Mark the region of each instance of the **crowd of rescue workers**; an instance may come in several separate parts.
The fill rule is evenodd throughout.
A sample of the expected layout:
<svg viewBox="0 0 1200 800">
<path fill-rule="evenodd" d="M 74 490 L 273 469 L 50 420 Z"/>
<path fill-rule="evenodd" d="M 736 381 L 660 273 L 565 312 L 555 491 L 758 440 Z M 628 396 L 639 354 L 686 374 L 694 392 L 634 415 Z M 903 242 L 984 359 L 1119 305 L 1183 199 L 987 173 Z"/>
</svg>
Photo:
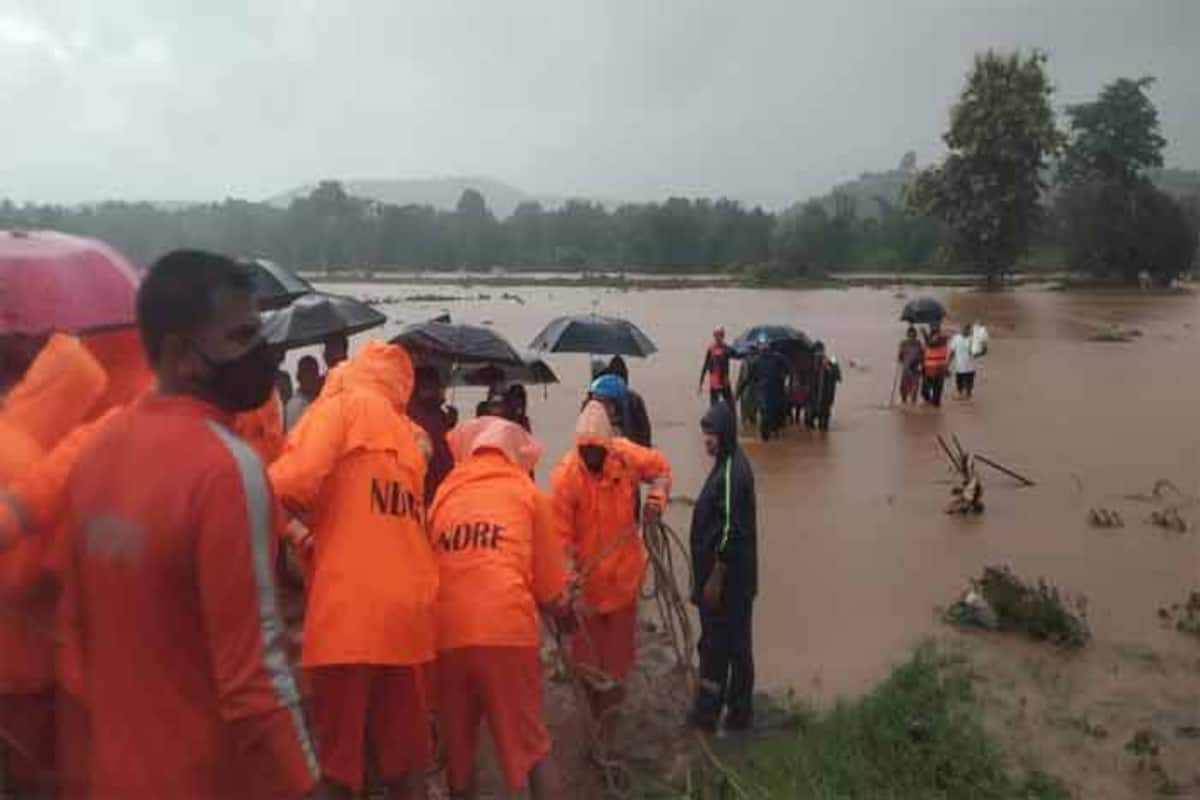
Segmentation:
<svg viewBox="0 0 1200 800">
<path fill-rule="evenodd" d="M 486 722 L 504 784 L 539 799 L 568 796 L 554 762 L 543 703 L 543 632 L 567 642 L 568 661 L 585 679 L 587 706 L 603 749 L 618 737 L 625 682 L 636 662 L 639 593 L 648 557 L 639 532 L 663 517 L 672 487 L 672 464 L 652 443 L 651 420 L 620 356 L 594 363 L 570 448 L 550 471 L 548 492 L 532 480 L 544 453 L 533 435 L 524 386 L 497 384 L 467 421 L 446 403 L 445 376 L 398 344 L 328 338 L 322 355 L 300 358 L 295 379 L 280 370 L 281 354 L 264 340 L 252 282 L 244 265 L 219 254 L 176 250 L 153 263 L 136 289 L 137 330 L 81 339 L 62 332 L 7 346 L 0 423 L 0 783 L 15 797 L 356 797 L 427 797 L 436 761 L 454 798 L 478 795 L 477 738 Z M 698 424 L 714 466 L 696 495 L 690 531 L 692 599 L 700 618 L 699 679 L 687 724 L 705 734 L 748 729 L 753 721 L 752 611 L 757 591 L 757 522 L 753 468 L 739 444 L 739 422 L 765 442 L 792 423 L 827 432 L 842 368 L 820 342 L 792 350 L 761 341 L 736 354 L 717 327 L 699 375 L 712 403 Z M 971 395 L 977 354 L 969 328 L 950 339 L 935 324 L 922 337 L 911 327 L 897 352 L 897 381 L 904 402 L 941 403 L 943 378 L 953 371 L 960 396 Z"/>
</svg>

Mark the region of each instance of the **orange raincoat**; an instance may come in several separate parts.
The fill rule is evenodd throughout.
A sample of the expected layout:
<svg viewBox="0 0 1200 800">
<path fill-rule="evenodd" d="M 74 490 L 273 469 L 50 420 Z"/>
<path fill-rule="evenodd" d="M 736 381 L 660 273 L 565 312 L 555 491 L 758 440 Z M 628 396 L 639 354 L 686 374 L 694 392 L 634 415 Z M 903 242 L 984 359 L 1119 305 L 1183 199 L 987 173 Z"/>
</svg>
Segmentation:
<svg viewBox="0 0 1200 800">
<path fill-rule="evenodd" d="M 15 495 L 19 485 L 45 460 L 44 454 L 94 411 L 109 382 L 104 369 L 77 338 L 56 333 L 50 337 L 18 383 L 13 387 L 0 406 L 0 511 L 4 516 L 0 523 L 8 528 L 0 538 L 11 537 L 12 546 L 0 555 L 0 728 L 34 763 L 19 758 L 12 766 L 17 785 L 38 780 L 36 770 L 51 770 L 54 766 L 54 696 L 50 691 L 56 684 L 55 584 L 48 560 L 57 526 L 32 519 Z"/>
<path fill-rule="evenodd" d="M 552 472 L 551 482 L 556 528 L 562 540 L 571 546 L 576 569 L 584 580 L 584 597 L 594 612 L 603 614 L 627 607 L 636 601 L 647 559 L 634 514 L 634 496 L 642 482 L 654 482 L 668 492 L 671 480 L 671 467 L 666 457 L 658 450 L 642 447 L 624 438 L 613 437 L 603 407 L 594 401 L 585 406 L 577 433 L 577 445 L 601 445 L 608 451 L 601 476 L 593 475 L 579 456 L 578 448 L 572 449 Z"/>
<path fill-rule="evenodd" d="M 555 534 L 551 504 L 528 477 L 540 455 L 540 447 L 522 427 L 499 417 L 480 417 L 451 430 L 447 438 L 457 463 L 437 491 L 430 513 L 430 539 L 439 567 L 437 618 L 439 650 L 476 646 L 535 647 L 540 643 L 540 626 L 537 608 L 560 596 L 565 585 L 565 559 L 562 542 Z"/>
<path fill-rule="evenodd" d="M 8 394 L 0 409 L 0 488 L 7 492 L 33 469 L 43 454 L 79 425 L 93 410 L 108 385 L 104 369 L 77 338 L 62 334 L 53 334 L 20 380 Z M 36 691 L 54 686 L 53 651 L 53 597 L 36 590 L 50 577 L 45 560 L 51 537 L 51 526 L 29 526 L 10 551 L 0 556 L 0 693 Z M 17 511 L 22 522 L 29 523 L 18 501 L 8 500 L 9 512 Z"/>
<path fill-rule="evenodd" d="M 307 667 L 344 664 L 414 665 L 430 661 L 435 657 L 434 603 L 437 590 L 437 569 L 424 528 L 423 490 L 426 468 L 413 423 L 404 413 L 415 383 L 412 362 L 404 348 L 373 341 L 331 372 L 321 393 L 288 438 L 282 456 L 272 465 L 269 476 L 288 510 L 308 516 L 313 536 L 313 567 L 303 638 L 302 664 Z"/>
<path fill-rule="evenodd" d="M 65 638 L 80 648 L 84 702 L 96 735 L 88 740 L 91 792 L 105 797 L 300 797 L 312 788 L 316 775 L 316 762 L 299 707 L 299 695 L 287 663 L 271 568 L 276 552 L 277 507 L 260 461 L 248 446 L 227 429 L 228 417 L 215 408 L 190 397 L 154 394 L 102 421 L 71 470 L 68 486 L 62 608 Z M 175 448 L 187 454 L 164 471 L 156 457 Z"/>
<path fill-rule="evenodd" d="M 154 388 L 155 376 L 147 362 L 138 329 L 134 325 L 115 329 L 84 334 L 81 338 L 83 344 L 104 368 L 108 378 L 107 390 L 100 399 L 96 412 L 101 413 L 114 407 L 127 405 Z"/>
</svg>

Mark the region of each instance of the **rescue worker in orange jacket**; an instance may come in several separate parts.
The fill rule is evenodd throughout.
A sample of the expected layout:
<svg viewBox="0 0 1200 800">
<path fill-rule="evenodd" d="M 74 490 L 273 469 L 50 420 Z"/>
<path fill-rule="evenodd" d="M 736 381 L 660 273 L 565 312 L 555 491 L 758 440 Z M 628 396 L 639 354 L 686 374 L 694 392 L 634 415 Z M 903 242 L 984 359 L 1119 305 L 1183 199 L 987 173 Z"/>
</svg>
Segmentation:
<svg viewBox="0 0 1200 800">
<path fill-rule="evenodd" d="M 934 323 L 927 335 L 923 359 L 923 372 L 922 395 L 926 402 L 935 407 L 940 407 L 949 360 L 949 338 L 941 331 L 940 324 Z"/>
<path fill-rule="evenodd" d="M 94 796 L 141 798 L 184 797 L 303 797 L 313 789 L 319 773 L 302 714 L 296 685 L 287 664 L 271 569 L 275 554 L 276 505 L 262 465 L 252 450 L 229 430 L 231 414 L 261 405 L 270 392 L 278 358 L 262 340 L 250 274 L 226 257 L 192 251 L 175 251 L 156 261 L 138 290 L 137 315 L 148 358 L 157 373 L 158 390 L 108 419 L 83 449 L 69 477 L 63 607 L 67 639 L 78 641 L 84 697 L 91 724 L 89 791 Z"/>
<path fill-rule="evenodd" d="M 108 409 L 98 418 L 75 428 L 50 451 L 37 460 L 0 494 L 0 548 L 4 541 L 21 541 L 21 537 L 31 535 L 47 537 L 43 567 L 53 584 L 48 591 L 56 590 L 68 564 L 68 544 L 64 535 L 68 485 L 71 471 L 87 445 L 124 407 L 118 406 Z M 70 603 L 59 601 L 54 629 L 38 628 L 44 639 L 56 645 L 55 664 L 56 691 L 53 722 L 57 732 L 54 760 L 54 782 L 59 796 L 69 798 L 86 796 L 89 731 L 84 695 L 80 643 L 65 613 Z"/>
<path fill-rule="evenodd" d="M 54 528 L 48 525 L 28 526 L 10 551 L 0 554 L 0 689 L 0 758 L 9 764 L 7 788 L 20 795 L 48 787 L 54 770 L 55 718 L 54 617 L 55 583 L 46 562 Z M 76 337 L 53 333 L 0 406 L 0 488 L 10 499 L 14 485 L 34 468 L 48 449 L 53 447 L 87 415 L 106 390 L 108 381 L 104 369 Z M 4 502 L 15 513 L 24 513 L 15 499 Z"/>
<path fill-rule="evenodd" d="M 653 483 L 643 509 L 647 522 L 656 519 L 665 508 L 671 481 L 671 465 L 660 451 L 642 447 L 622 437 L 614 437 L 607 411 L 598 401 L 587 402 L 576 425 L 576 448 L 569 452 L 552 472 L 551 481 L 556 527 L 562 540 L 568 544 L 583 595 L 584 611 L 579 630 L 572 640 L 572 657 L 577 669 L 591 678 L 589 696 L 593 714 L 602 721 L 602 738 L 610 734 L 616 710 L 624 695 L 622 684 L 634 662 L 637 601 L 647 558 L 635 513 L 634 498 L 641 483 Z"/>
<path fill-rule="evenodd" d="M 368 750 L 374 754 L 380 776 L 394 793 L 410 792 L 424 798 L 424 773 L 433 765 L 429 707 L 421 670 L 435 659 L 434 603 L 437 590 L 437 569 L 425 530 L 423 492 L 427 465 L 415 425 L 405 413 L 414 385 L 414 368 L 408 353 L 401 346 L 372 341 L 330 372 L 319 397 L 290 434 L 283 453 L 270 470 L 271 479 L 287 510 L 307 518 L 312 537 L 312 565 L 301 662 L 308 672 L 324 773 L 348 793 L 361 791 Z"/>
<path fill-rule="evenodd" d="M 487 415 L 464 423 L 447 436 L 456 464 L 437 492 L 430 514 L 430 540 L 439 565 L 437 686 L 440 730 L 446 745 L 449 788 L 456 796 L 475 797 L 474 760 L 480 719 L 486 717 L 507 784 L 514 793 L 529 787 L 533 799 L 562 797 L 550 752 L 550 743 L 542 708 L 539 607 L 561 618 L 565 611 L 566 566 L 563 546 L 554 529 L 552 505 L 529 478 L 540 456 L 540 446 L 518 423 Z"/>
</svg>

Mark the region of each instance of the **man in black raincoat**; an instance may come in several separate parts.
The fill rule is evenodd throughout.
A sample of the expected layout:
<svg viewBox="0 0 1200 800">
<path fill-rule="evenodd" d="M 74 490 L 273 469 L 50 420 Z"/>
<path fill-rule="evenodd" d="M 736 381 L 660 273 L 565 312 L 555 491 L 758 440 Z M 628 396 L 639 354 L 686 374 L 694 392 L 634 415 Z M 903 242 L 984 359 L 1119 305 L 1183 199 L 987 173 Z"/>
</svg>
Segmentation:
<svg viewBox="0 0 1200 800">
<path fill-rule="evenodd" d="M 702 631 L 699 647 L 701 681 L 690 722 L 703 730 L 714 731 L 724 709 L 726 729 L 742 730 L 751 726 L 754 671 L 752 644 L 752 609 L 757 590 L 756 521 L 756 496 L 752 467 L 738 445 L 736 423 L 732 409 L 724 402 L 714 405 L 701 421 L 706 448 L 716 461 L 697 499 L 691 526 L 690 541 L 694 579 L 692 602 L 698 605 Z"/>
<path fill-rule="evenodd" d="M 748 375 L 747 384 L 741 387 L 739 392 L 749 389 L 755 392 L 758 405 L 758 416 L 759 430 L 762 440 L 766 441 L 781 430 L 785 424 L 788 406 L 787 381 L 793 370 L 784 357 L 772 349 L 764 338 L 755 344 L 755 356 L 747 364 Z M 737 400 L 742 400 L 740 392 Z"/>
</svg>

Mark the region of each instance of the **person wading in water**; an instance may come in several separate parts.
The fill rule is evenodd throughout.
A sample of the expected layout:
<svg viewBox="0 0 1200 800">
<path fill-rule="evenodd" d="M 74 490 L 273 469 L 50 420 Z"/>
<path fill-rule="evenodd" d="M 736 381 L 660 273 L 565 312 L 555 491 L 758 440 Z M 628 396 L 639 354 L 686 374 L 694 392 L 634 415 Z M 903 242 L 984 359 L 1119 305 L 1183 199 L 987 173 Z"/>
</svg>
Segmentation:
<svg viewBox="0 0 1200 800">
<path fill-rule="evenodd" d="M 734 401 L 731 380 L 731 360 L 734 352 L 725 344 L 725 329 L 719 326 L 713 330 L 713 339 L 706 352 L 701 373 L 698 391 L 702 391 L 705 375 L 709 378 L 710 405 L 715 405 L 723 400 L 733 407 Z"/>
</svg>

